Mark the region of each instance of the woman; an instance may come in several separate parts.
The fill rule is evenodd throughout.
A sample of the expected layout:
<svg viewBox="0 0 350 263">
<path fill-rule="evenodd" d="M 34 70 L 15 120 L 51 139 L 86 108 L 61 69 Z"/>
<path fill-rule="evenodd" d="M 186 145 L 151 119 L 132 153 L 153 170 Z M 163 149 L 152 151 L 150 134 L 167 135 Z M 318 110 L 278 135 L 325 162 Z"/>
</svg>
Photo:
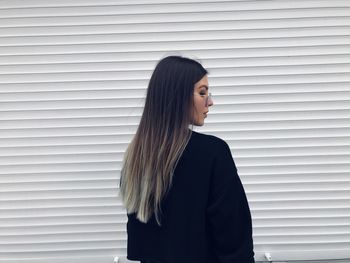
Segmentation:
<svg viewBox="0 0 350 263">
<path fill-rule="evenodd" d="M 176 56 L 170 56 L 161 60 L 157 65 L 150 79 L 144 109 L 138 129 L 126 152 L 121 173 L 120 193 L 128 214 L 127 232 L 128 236 L 127 258 L 131 260 L 139 260 L 143 263 L 248 263 L 254 262 L 251 215 L 245 193 L 228 145 L 225 141 L 215 136 L 199 133 L 191 130 L 188 125 L 202 126 L 209 110 L 213 103 L 210 97 L 207 72 L 200 63 L 187 58 Z"/>
</svg>

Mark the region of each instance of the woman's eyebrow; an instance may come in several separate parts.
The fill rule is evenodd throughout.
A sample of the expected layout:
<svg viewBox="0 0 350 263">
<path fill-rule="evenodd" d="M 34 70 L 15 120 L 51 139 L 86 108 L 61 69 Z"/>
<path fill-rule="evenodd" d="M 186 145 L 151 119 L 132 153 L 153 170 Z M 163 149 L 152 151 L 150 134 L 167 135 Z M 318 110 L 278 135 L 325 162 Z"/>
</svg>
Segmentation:
<svg viewBox="0 0 350 263">
<path fill-rule="evenodd" d="M 199 89 L 204 87 L 204 89 L 205 87 L 207 91 L 208 90 L 208 86 L 206 85 L 201 85 L 199 88 Z"/>
</svg>

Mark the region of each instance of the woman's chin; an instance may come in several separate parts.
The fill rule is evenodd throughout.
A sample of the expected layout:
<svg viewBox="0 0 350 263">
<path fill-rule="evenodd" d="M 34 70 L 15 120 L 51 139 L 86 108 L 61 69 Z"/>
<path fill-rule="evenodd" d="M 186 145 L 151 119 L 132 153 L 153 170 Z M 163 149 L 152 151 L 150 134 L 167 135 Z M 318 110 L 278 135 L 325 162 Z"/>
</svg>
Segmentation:
<svg viewBox="0 0 350 263">
<path fill-rule="evenodd" d="M 197 126 L 203 126 L 204 125 L 204 121 L 202 122 L 198 122 L 193 125 Z"/>
</svg>

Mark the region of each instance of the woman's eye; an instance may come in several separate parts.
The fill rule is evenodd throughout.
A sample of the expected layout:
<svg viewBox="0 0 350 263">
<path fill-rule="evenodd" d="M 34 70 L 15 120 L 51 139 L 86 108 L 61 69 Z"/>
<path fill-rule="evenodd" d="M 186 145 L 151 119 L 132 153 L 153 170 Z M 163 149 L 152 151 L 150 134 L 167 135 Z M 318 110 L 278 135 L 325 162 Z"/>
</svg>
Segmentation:
<svg viewBox="0 0 350 263">
<path fill-rule="evenodd" d="M 201 96 L 205 96 L 207 94 L 205 93 L 200 93 Z"/>
</svg>

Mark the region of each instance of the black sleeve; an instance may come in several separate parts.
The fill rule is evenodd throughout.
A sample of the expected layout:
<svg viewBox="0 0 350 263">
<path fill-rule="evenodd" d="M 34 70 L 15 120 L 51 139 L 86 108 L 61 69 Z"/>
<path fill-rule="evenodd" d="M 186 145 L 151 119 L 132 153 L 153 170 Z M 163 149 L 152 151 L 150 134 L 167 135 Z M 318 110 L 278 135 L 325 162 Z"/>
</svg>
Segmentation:
<svg viewBox="0 0 350 263">
<path fill-rule="evenodd" d="M 252 232 L 252 223 L 250 211 L 245 192 L 237 171 L 230 149 L 226 142 L 221 140 L 218 146 L 212 172 L 210 191 L 207 208 L 207 222 L 208 232 L 210 239 L 210 243 L 214 252 L 215 256 L 220 263 L 254 263 L 254 258 Z"/>
</svg>

